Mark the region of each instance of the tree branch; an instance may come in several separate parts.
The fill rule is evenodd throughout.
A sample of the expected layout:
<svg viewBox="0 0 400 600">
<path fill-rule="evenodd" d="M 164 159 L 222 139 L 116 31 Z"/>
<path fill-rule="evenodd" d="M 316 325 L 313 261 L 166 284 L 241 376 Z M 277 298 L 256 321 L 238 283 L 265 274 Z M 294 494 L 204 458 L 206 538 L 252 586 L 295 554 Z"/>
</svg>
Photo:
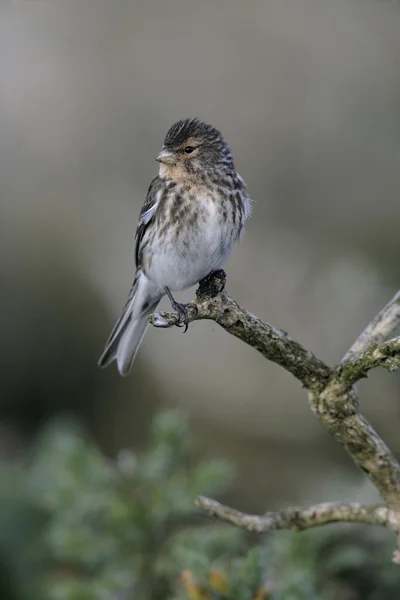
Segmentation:
<svg viewBox="0 0 400 600">
<path fill-rule="evenodd" d="M 383 505 L 368 506 L 357 503 L 344 504 L 340 503 L 323 503 L 304 508 L 289 508 L 276 512 L 268 512 L 262 515 L 249 515 L 220 503 L 212 499 L 201 496 L 196 500 L 196 505 L 214 517 L 233 524 L 252 532 L 261 533 L 278 530 L 294 530 L 298 531 L 335 522 L 350 522 L 363 523 L 384 526 L 396 531 L 400 525 L 399 515 Z"/>
<path fill-rule="evenodd" d="M 333 372 L 324 362 L 316 358 L 314 354 L 306 349 L 296 341 L 292 340 L 286 332 L 275 328 L 261 320 L 235 302 L 227 292 L 223 292 L 214 297 L 206 296 L 194 305 L 188 304 L 189 322 L 206 319 L 215 321 L 229 333 L 256 349 L 267 359 L 278 364 L 294 375 L 308 389 L 322 390 Z M 177 325 L 180 316 L 176 313 L 165 312 L 160 314 L 156 313 L 149 317 L 149 322 L 156 327 L 167 328 Z"/>
<path fill-rule="evenodd" d="M 354 383 L 366 375 L 370 369 L 380 366 L 392 371 L 400 367 L 400 336 L 384 342 L 385 338 L 400 325 L 400 290 L 374 319 L 348 351 L 339 367 L 331 368 L 296 341 L 292 340 L 287 333 L 262 321 L 235 302 L 224 289 L 224 281 L 219 272 L 217 276 L 208 278 L 200 283 L 196 304 L 189 305 L 189 322 L 205 319 L 214 320 L 228 332 L 256 349 L 267 359 L 280 365 L 295 376 L 307 390 L 311 409 L 320 423 L 347 451 L 355 463 L 369 477 L 380 493 L 386 506 L 368 507 L 355 504 L 343 505 L 324 504 L 306 509 L 290 509 L 276 513 L 268 513 L 262 517 L 246 515 L 208 499 L 199 498 L 198 505 L 218 517 L 256 531 L 264 531 L 271 529 L 309 527 L 335 521 L 355 521 L 389 526 L 400 535 L 400 465 L 386 445 L 359 410 L 357 394 Z M 179 323 L 179 314 L 167 312 L 150 316 L 148 321 L 157 327 L 170 327 Z"/>
</svg>

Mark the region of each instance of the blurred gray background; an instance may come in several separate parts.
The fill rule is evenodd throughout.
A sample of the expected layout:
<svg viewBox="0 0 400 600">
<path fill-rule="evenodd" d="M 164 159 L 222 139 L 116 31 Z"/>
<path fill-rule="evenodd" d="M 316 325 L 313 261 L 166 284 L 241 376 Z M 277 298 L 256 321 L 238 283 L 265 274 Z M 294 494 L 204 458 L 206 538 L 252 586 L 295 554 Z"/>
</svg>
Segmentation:
<svg viewBox="0 0 400 600">
<path fill-rule="evenodd" d="M 141 204 L 158 166 L 154 159 L 172 122 L 194 115 L 220 128 L 232 148 L 238 170 L 246 180 L 255 205 L 243 239 L 227 265 L 228 289 L 237 300 L 260 317 L 285 330 L 331 365 L 337 363 L 360 331 L 400 286 L 400 6 L 396 2 L 373 0 L 163 1 L 98 0 L 61 2 L 22 0 L 0 4 L 0 332 L 0 454 L 7 460 L 18 456 L 50 416 L 72 411 L 93 431 L 106 453 L 112 455 L 120 448 L 145 444 L 150 418 L 162 406 L 179 406 L 189 415 L 201 457 L 224 456 L 238 465 L 238 476 L 231 500 L 245 510 L 263 510 L 287 502 L 327 500 L 350 482 L 366 495 L 361 474 L 314 419 L 298 381 L 211 323 L 193 323 L 184 337 L 179 330 L 149 330 L 130 377 L 121 380 L 113 365 L 103 372 L 95 366 L 103 345 L 124 303 L 133 277 L 132 240 Z M 394 375 L 376 371 L 359 386 L 362 408 L 393 449 L 399 453 L 400 379 Z M 180 295 L 189 301 L 193 291 Z"/>
</svg>

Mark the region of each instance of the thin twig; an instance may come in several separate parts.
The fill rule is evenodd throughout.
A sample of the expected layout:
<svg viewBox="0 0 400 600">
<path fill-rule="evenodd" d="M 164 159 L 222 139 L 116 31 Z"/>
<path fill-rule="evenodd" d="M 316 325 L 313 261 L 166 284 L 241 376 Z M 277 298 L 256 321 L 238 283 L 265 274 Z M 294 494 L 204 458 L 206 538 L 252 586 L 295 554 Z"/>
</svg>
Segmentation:
<svg viewBox="0 0 400 600">
<path fill-rule="evenodd" d="M 365 329 L 346 353 L 342 359 L 341 363 L 343 364 L 358 358 L 373 344 L 377 344 L 383 341 L 400 326 L 400 289 L 386 306 L 381 310 Z"/>
<path fill-rule="evenodd" d="M 206 497 L 200 496 L 196 501 L 196 505 L 211 515 L 224 521 L 229 522 L 252 532 L 263 533 L 276 530 L 301 530 L 336 522 L 351 522 L 364 523 L 388 527 L 397 532 L 400 525 L 399 515 L 383 505 L 377 505 L 369 506 L 356 503 L 345 504 L 341 503 L 323 503 L 304 508 L 289 508 L 276 512 L 268 512 L 262 515 L 250 515 L 237 510 Z"/>
</svg>

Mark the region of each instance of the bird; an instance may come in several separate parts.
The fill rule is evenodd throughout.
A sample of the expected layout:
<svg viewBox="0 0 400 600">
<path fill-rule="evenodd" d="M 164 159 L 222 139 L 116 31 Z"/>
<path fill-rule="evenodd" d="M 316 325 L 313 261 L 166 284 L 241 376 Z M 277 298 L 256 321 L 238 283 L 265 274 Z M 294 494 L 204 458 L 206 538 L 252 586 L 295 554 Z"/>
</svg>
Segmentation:
<svg viewBox="0 0 400 600">
<path fill-rule="evenodd" d="M 250 216 L 251 202 L 244 179 L 237 173 L 229 146 L 218 129 L 197 118 L 188 118 L 175 122 L 167 132 L 162 148 L 156 159 L 160 163 L 158 175 L 151 182 L 140 214 L 134 241 L 135 277 L 122 313 L 111 333 L 98 363 L 103 368 L 116 359 L 119 374 L 123 376 L 128 375 L 148 325 L 148 316 L 154 312 L 161 299 L 167 294 L 173 308 L 179 313 L 180 324 L 188 324 L 188 305 L 177 302 L 172 293 L 189 288 L 213 273 L 222 269 L 242 231 L 245 219 Z"/>
</svg>

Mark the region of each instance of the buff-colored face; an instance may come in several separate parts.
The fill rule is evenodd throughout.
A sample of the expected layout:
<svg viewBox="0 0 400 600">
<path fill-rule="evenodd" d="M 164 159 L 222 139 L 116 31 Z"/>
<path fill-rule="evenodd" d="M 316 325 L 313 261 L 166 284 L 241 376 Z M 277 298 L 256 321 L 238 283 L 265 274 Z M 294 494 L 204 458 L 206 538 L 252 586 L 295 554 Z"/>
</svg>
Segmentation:
<svg viewBox="0 0 400 600">
<path fill-rule="evenodd" d="M 231 168 L 233 164 L 229 149 L 218 130 L 207 124 L 195 119 L 187 119 L 176 123 L 171 127 L 166 136 L 163 147 L 156 159 L 160 164 L 160 176 L 176 179 L 194 178 L 222 165 L 227 165 Z"/>
<path fill-rule="evenodd" d="M 201 167 L 201 153 L 203 142 L 200 138 L 191 137 L 178 145 L 170 147 L 164 147 L 155 159 L 161 164 L 160 169 L 160 175 L 179 179 L 182 177 L 186 177 L 191 173 Z"/>
</svg>

